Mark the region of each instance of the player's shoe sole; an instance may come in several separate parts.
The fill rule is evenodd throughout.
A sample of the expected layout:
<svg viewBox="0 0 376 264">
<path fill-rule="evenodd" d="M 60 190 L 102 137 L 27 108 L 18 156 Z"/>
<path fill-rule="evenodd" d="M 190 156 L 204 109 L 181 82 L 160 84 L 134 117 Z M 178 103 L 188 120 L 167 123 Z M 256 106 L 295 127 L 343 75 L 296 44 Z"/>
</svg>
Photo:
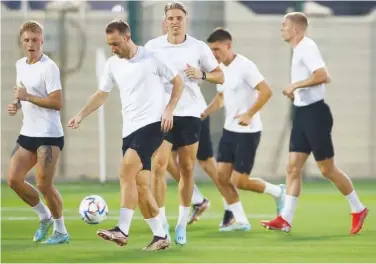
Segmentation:
<svg viewBox="0 0 376 264">
<path fill-rule="evenodd" d="M 113 233 L 115 232 L 108 230 L 98 230 L 97 233 L 98 236 L 105 240 L 111 241 L 115 243 L 120 246 L 124 246 L 127 245 L 128 241 L 127 237 L 121 236 Z"/>
<path fill-rule="evenodd" d="M 167 236 L 164 238 L 154 236 L 153 239 L 149 245 L 142 249 L 142 251 L 147 251 L 149 252 L 163 250 L 167 249 L 169 246 L 169 242 L 167 238 Z"/>
<path fill-rule="evenodd" d="M 200 204 L 194 205 L 193 207 L 193 211 L 192 215 L 189 220 L 188 223 L 189 224 L 195 223 L 195 222 L 199 221 L 199 218 L 205 210 L 206 211 L 210 206 L 210 201 L 206 199 L 204 199 L 204 201 Z"/>
</svg>

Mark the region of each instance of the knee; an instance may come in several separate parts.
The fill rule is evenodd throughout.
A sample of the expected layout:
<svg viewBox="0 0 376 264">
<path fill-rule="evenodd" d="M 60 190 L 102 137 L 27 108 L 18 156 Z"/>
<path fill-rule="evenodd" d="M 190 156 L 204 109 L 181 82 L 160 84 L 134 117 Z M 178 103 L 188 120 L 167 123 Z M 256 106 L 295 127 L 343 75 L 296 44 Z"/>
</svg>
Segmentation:
<svg viewBox="0 0 376 264">
<path fill-rule="evenodd" d="M 218 171 L 218 181 L 219 185 L 224 186 L 228 185 L 228 183 L 229 185 L 231 181 L 227 176 L 227 175 L 220 171 Z"/>
<path fill-rule="evenodd" d="M 193 175 L 194 163 L 196 161 L 188 160 L 186 161 L 182 162 L 181 160 L 179 168 L 180 166 L 181 175 L 184 177 L 188 177 L 192 175 Z"/>
<path fill-rule="evenodd" d="M 154 177 L 164 177 L 164 175 L 167 170 L 168 163 L 168 159 L 161 158 L 157 158 L 159 159 L 153 160 L 152 165 L 152 170 Z"/>
<path fill-rule="evenodd" d="M 286 168 L 287 177 L 290 178 L 299 178 L 301 175 L 302 168 L 297 164 L 293 162 L 289 162 Z"/>
<path fill-rule="evenodd" d="M 14 190 L 18 188 L 22 183 L 22 180 L 18 179 L 15 177 L 11 175 L 8 178 L 7 182 L 9 187 Z"/>
<path fill-rule="evenodd" d="M 207 171 L 209 166 L 208 164 L 209 160 L 209 159 L 205 160 L 198 160 L 199 163 L 201 168 L 205 171 Z"/>
<path fill-rule="evenodd" d="M 243 176 L 239 175 L 235 175 L 237 174 L 233 175 L 232 174 L 231 181 L 235 186 L 236 188 L 241 189 L 242 189 L 242 181 L 241 177 Z"/>
<path fill-rule="evenodd" d="M 38 182 L 37 185 L 38 190 L 43 194 L 45 194 L 49 193 L 52 188 L 52 184 L 50 184 L 43 182 Z"/>
<path fill-rule="evenodd" d="M 331 165 L 326 165 L 328 166 L 321 166 L 319 167 L 321 174 L 325 177 L 329 179 L 333 173 L 333 172 L 335 169 L 335 167 Z"/>
</svg>

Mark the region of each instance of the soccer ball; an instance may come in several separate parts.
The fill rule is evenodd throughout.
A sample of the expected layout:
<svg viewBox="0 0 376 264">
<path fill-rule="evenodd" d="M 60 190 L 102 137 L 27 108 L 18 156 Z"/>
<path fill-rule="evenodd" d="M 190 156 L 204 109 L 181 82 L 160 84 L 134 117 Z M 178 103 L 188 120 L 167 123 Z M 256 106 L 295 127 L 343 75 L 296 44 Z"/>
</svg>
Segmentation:
<svg viewBox="0 0 376 264">
<path fill-rule="evenodd" d="M 81 201 L 79 209 L 79 213 L 81 217 L 86 223 L 91 224 L 98 224 L 105 220 L 108 214 L 108 207 L 105 201 L 101 196 L 95 195 L 90 195 L 86 197 Z"/>
</svg>

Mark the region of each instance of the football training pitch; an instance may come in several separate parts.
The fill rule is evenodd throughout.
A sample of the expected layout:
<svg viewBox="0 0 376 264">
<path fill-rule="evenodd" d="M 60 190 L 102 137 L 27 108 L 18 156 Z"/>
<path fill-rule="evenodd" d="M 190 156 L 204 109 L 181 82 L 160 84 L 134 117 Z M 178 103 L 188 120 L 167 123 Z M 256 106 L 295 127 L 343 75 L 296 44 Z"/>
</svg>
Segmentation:
<svg viewBox="0 0 376 264">
<path fill-rule="evenodd" d="M 260 220 L 273 218 L 275 214 L 275 202 L 270 196 L 241 191 L 241 199 L 245 210 L 252 225 L 252 231 L 246 232 L 220 233 L 218 228 L 223 212 L 222 198 L 212 184 L 199 184 L 202 193 L 211 200 L 211 206 L 203 215 L 199 222 L 188 226 L 188 244 L 182 247 L 172 244 L 168 250 L 156 252 L 142 252 L 141 248 L 147 245 L 152 239 L 151 231 L 139 213 L 136 213 L 130 230 L 129 243 L 126 247 L 120 247 L 112 242 L 105 241 L 96 236 L 96 230 L 102 228 L 110 228 L 116 225 L 119 212 L 119 186 L 116 182 L 104 184 L 83 182 L 77 183 L 66 183 L 57 185 L 64 199 L 66 225 L 71 237 L 70 243 L 61 245 L 46 245 L 33 243 L 32 238 L 38 226 L 37 215 L 29 208 L 3 183 L 1 189 L 1 262 L 69 263 L 160 262 L 188 263 L 228 262 L 357 262 L 376 262 L 376 181 L 355 181 L 354 184 L 362 201 L 370 210 L 364 229 L 356 236 L 349 236 L 351 220 L 347 201 L 328 181 L 304 183 L 302 196 L 299 200 L 296 215 L 293 222 L 293 229 L 291 233 L 284 233 L 266 230 L 259 225 Z M 78 207 L 82 198 L 90 194 L 99 194 L 106 200 L 110 210 L 108 219 L 99 225 L 88 225 L 81 220 L 78 214 Z M 166 209 L 173 239 L 178 212 L 178 193 L 176 184 L 169 184 Z"/>
</svg>

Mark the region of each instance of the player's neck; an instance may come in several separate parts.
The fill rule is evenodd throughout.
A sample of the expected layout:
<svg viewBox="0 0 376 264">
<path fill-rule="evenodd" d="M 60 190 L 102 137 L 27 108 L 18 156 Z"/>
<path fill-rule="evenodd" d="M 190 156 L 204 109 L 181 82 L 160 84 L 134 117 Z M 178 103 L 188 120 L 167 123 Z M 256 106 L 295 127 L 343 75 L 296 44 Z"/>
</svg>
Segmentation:
<svg viewBox="0 0 376 264">
<path fill-rule="evenodd" d="M 27 58 L 26 63 L 29 64 L 34 64 L 38 62 L 41 58 L 43 55 L 42 51 L 41 53 L 40 51 L 39 53 L 33 56 L 27 56 Z"/>
<path fill-rule="evenodd" d="M 126 53 L 124 57 L 129 60 L 130 59 L 131 59 L 135 56 L 138 51 L 138 46 L 132 42 L 130 44 L 130 48 L 128 53 L 127 54 Z"/>
<path fill-rule="evenodd" d="M 223 64 L 227 66 L 233 62 L 233 61 L 236 57 L 236 53 L 232 52 L 231 53 L 223 62 Z"/>
<path fill-rule="evenodd" d="M 290 42 L 291 43 L 289 43 L 292 48 L 295 48 L 302 40 L 305 36 L 303 33 L 302 35 L 298 35 L 293 38 Z"/>
<path fill-rule="evenodd" d="M 183 43 L 186 39 L 186 35 L 185 33 L 177 36 L 174 36 L 170 34 L 168 34 L 167 39 L 169 43 L 174 44 L 179 44 Z"/>
</svg>

